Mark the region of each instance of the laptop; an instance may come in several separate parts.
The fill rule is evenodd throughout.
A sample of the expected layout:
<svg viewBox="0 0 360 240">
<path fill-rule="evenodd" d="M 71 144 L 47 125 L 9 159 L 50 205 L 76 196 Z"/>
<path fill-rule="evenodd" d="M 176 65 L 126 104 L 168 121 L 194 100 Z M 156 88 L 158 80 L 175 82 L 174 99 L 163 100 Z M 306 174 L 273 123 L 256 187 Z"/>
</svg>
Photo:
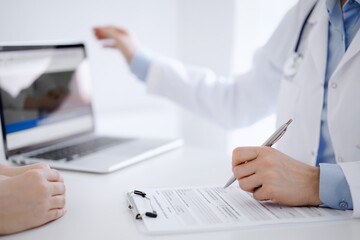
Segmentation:
<svg viewBox="0 0 360 240">
<path fill-rule="evenodd" d="M 25 44 L 18 45 L 0 44 L 0 104 L 2 131 L 5 153 L 8 160 L 16 164 L 31 164 L 41 162 L 46 162 L 53 168 L 98 173 L 109 173 L 181 146 L 183 142 L 179 139 L 140 139 L 99 136 L 95 133 L 94 114 L 92 108 L 90 71 L 84 43 L 72 43 L 70 44 L 47 44 L 43 45 Z"/>
</svg>

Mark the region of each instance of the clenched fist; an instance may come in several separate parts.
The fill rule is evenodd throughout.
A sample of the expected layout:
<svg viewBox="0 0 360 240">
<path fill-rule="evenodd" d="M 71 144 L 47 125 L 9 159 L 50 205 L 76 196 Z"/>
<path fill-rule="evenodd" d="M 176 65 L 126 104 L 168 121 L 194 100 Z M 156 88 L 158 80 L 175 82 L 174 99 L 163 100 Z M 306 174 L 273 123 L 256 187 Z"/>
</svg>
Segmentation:
<svg viewBox="0 0 360 240">
<path fill-rule="evenodd" d="M 61 217 L 66 213 L 65 204 L 65 187 L 63 179 L 58 171 L 51 169 L 43 164 L 30 166 L 16 169 L 16 168 L 1 167 L 0 173 L 8 172 L 8 175 L 1 175 L 0 182 L 0 234 L 8 234 L 17 232 L 36 227 Z"/>
</svg>

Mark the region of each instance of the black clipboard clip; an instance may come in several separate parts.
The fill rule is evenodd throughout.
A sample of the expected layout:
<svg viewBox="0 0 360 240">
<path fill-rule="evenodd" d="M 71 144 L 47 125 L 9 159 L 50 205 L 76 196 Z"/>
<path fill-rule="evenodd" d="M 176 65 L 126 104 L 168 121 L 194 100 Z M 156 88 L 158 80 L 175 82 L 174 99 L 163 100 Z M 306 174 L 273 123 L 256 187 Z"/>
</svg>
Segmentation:
<svg viewBox="0 0 360 240">
<path fill-rule="evenodd" d="M 132 210 L 135 210 L 137 213 L 135 217 L 136 219 L 140 219 L 141 220 L 143 216 L 146 216 L 152 218 L 156 218 L 157 216 L 157 212 L 154 210 L 151 199 L 147 197 L 146 193 L 142 191 L 136 190 L 133 191 L 128 193 L 130 202 L 128 207 Z M 144 213 L 141 213 L 137 210 L 135 202 L 131 200 L 131 199 L 136 196 L 138 196 L 143 198 L 149 201 L 150 207 L 151 207 L 151 211 L 148 211 Z"/>
</svg>

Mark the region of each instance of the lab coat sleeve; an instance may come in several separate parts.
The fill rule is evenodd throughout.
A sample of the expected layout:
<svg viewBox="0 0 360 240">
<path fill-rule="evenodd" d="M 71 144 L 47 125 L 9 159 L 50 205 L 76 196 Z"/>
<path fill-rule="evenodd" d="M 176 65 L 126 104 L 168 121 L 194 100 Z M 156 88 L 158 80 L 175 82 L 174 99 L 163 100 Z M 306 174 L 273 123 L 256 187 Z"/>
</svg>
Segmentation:
<svg viewBox="0 0 360 240">
<path fill-rule="evenodd" d="M 185 65 L 179 61 L 173 59 L 162 57 L 155 57 L 152 62 L 148 72 L 146 80 L 148 92 L 154 94 L 160 95 L 169 99 L 196 113 L 200 114 L 209 119 L 213 120 L 226 128 L 235 128 L 249 125 L 273 113 L 276 109 L 277 98 L 279 91 L 282 74 L 282 69 L 285 61 L 294 47 L 298 32 L 299 18 L 299 8 L 297 4 L 286 15 L 266 45 L 257 51 L 254 57 L 252 70 L 243 75 L 236 76 L 232 79 L 225 79 L 224 77 L 218 76 L 212 71 L 206 68 Z"/>
<path fill-rule="evenodd" d="M 360 161 L 355 161 L 357 162 L 353 162 L 339 163 L 339 164 L 343 171 L 350 188 L 354 210 L 353 215 L 354 218 L 360 218 L 360 185 L 359 176 L 358 178 L 360 171 Z"/>
<path fill-rule="evenodd" d="M 148 72 L 152 62 L 152 58 L 151 54 L 147 51 L 143 50 L 139 49 L 141 50 L 137 50 L 131 60 L 130 65 L 130 69 L 133 74 L 140 80 L 144 82 L 145 82 L 148 74 Z"/>
</svg>

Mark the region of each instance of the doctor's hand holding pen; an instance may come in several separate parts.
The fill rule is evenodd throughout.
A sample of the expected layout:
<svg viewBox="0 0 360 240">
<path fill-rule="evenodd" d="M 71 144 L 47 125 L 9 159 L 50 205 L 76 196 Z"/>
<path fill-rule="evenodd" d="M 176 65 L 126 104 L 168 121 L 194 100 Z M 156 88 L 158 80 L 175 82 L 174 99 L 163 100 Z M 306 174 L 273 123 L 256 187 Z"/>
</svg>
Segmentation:
<svg viewBox="0 0 360 240">
<path fill-rule="evenodd" d="M 319 188 L 320 168 L 309 165 L 296 160 L 273 148 L 269 147 L 240 147 L 233 150 L 232 165 L 234 176 L 243 190 L 252 193 L 254 198 L 260 201 L 265 200 L 270 200 L 287 205 L 296 206 L 314 206 L 323 204 L 319 198 Z M 99 27 L 94 28 L 94 34 L 100 40 L 110 40 L 109 42 L 105 42 L 104 47 L 110 47 L 120 50 L 130 65 L 131 60 L 138 48 L 138 44 L 127 30 L 111 26 Z"/>
<path fill-rule="evenodd" d="M 271 147 L 240 147 L 233 150 L 232 161 L 234 177 L 238 180 L 240 188 L 248 192 L 253 193 L 253 197 L 258 201 L 271 200 L 275 202 L 291 206 L 316 206 L 322 204 L 319 198 L 319 179 L 320 171 L 319 167 L 314 167 L 298 161 Z"/>
</svg>

